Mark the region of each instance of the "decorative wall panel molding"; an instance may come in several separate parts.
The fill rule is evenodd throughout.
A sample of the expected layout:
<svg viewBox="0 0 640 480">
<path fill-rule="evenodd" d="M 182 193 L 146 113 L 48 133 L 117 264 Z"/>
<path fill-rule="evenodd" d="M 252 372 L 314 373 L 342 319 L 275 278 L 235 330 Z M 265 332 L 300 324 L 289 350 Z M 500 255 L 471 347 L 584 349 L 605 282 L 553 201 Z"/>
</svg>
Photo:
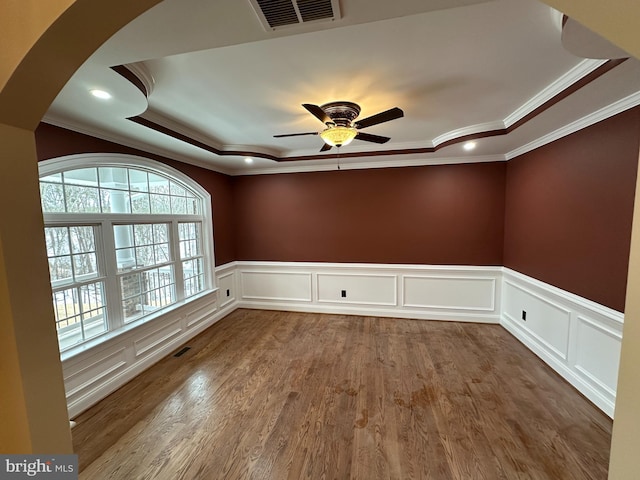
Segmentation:
<svg viewBox="0 0 640 480">
<path fill-rule="evenodd" d="M 505 267 L 503 277 L 502 306 L 502 325 L 609 416 L 613 417 L 624 316 L 621 313 L 509 269 Z"/>
<path fill-rule="evenodd" d="M 469 310 L 494 312 L 496 303 L 496 278 L 484 278 L 465 276 L 432 275 L 428 276 L 404 275 L 404 299 L 403 306 L 408 307 L 453 310 Z"/>
<path fill-rule="evenodd" d="M 311 274 L 306 272 L 257 270 L 251 269 L 240 269 L 240 286 L 243 299 L 262 301 L 311 302 L 312 298 L 311 283 Z"/>
<path fill-rule="evenodd" d="M 73 418 L 111 393 L 152 365 L 169 354 L 236 308 L 235 288 L 232 287 L 235 276 L 235 265 L 228 264 L 215 270 L 221 288 L 225 288 L 224 293 L 219 290 L 207 294 L 193 301 L 169 310 L 165 314 L 108 339 L 93 348 L 87 348 L 71 357 L 63 358 L 63 370 L 69 415 Z M 229 297 L 225 294 L 229 288 Z"/>
<path fill-rule="evenodd" d="M 238 306 L 248 308 L 390 317 L 499 323 L 500 319 L 499 304 L 501 267 L 418 265 L 357 264 L 296 262 L 235 262 L 238 274 L 242 280 L 239 286 Z M 257 281 L 269 282 L 269 285 L 256 286 Z"/>
<path fill-rule="evenodd" d="M 504 267 L 417 265 L 345 264 L 300 262 L 232 262 L 216 269 L 217 290 L 198 299 L 69 358 L 62 358 L 70 419 L 76 416 L 237 308 L 244 308 L 456 321 L 499 323 L 608 415 L 613 416 L 623 321 L 623 314 Z"/>
</svg>

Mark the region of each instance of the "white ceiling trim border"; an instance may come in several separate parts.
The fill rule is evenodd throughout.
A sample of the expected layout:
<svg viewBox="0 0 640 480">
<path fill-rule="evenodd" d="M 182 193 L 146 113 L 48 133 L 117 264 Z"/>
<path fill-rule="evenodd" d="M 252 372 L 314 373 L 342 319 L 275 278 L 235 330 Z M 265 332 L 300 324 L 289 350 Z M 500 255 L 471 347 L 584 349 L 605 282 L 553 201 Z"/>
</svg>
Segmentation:
<svg viewBox="0 0 640 480">
<path fill-rule="evenodd" d="M 430 146 L 436 147 L 441 144 L 446 142 L 470 135 L 477 134 L 489 131 L 507 129 L 518 122 L 555 97 L 609 61 L 588 59 L 583 61 L 546 87 L 501 121 L 497 121 L 474 125 L 454 130 L 443 134 L 435 138 Z"/>
<path fill-rule="evenodd" d="M 461 157 L 412 158 L 398 159 L 388 158 L 384 161 L 379 161 L 370 157 L 369 161 L 351 162 L 340 163 L 340 170 L 353 169 L 387 168 L 449 164 L 478 163 L 484 162 L 507 161 L 583 129 L 634 107 L 640 105 L 640 91 L 639 91 L 581 118 L 503 155 L 496 155 Z M 232 176 L 323 171 L 329 171 L 338 169 L 338 160 L 328 164 L 317 164 L 311 161 L 304 165 L 288 165 L 284 162 L 274 162 L 272 167 L 242 169 L 228 169 L 210 165 L 207 161 L 178 154 L 169 150 L 157 147 L 116 134 L 110 135 L 101 130 L 95 129 L 73 122 L 66 121 L 49 114 L 43 118 L 43 122 L 56 126 L 132 148 Z M 320 158 L 317 162 L 325 162 Z"/>
<path fill-rule="evenodd" d="M 640 90 L 612 104 L 602 108 L 567 125 L 509 152 L 505 156 L 505 160 L 510 160 L 545 145 L 602 121 L 607 119 L 634 107 L 640 105 Z"/>
<path fill-rule="evenodd" d="M 137 62 L 124 65 L 122 65 L 126 68 L 138 78 L 142 82 L 146 89 L 146 96 L 149 97 L 154 89 L 155 84 L 155 80 L 152 75 L 147 66 L 142 62 Z"/>
<path fill-rule="evenodd" d="M 411 167 L 418 166 L 443 165 L 498 162 L 502 162 L 506 161 L 505 155 L 483 155 L 485 156 L 463 157 L 441 157 L 428 159 L 420 158 L 410 160 L 372 161 L 365 161 L 354 163 L 340 163 L 336 160 L 331 164 L 309 165 L 294 165 L 260 168 L 247 169 L 231 175 L 256 175 L 294 173 L 303 173 L 327 171 L 385 168 Z"/>
<path fill-rule="evenodd" d="M 196 166 L 228 175 L 233 175 L 237 174 L 234 170 L 230 170 L 219 167 L 214 168 L 206 161 L 182 155 L 164 148 L 156 147 L 146 143 L 137 141 L 125 136 L 116 134 L 108 134 L 101 130 L 88 127 L 86 125 L 61 119 L 55 115 L 47 114 L 43 117 L 42 122 L 55 126 L 110 142 L 126 147 L 133 148 L 148 153 L 164 157 L 168 159 Z M 104 152 L 108 154 L 114 152 Z"/>
<path fill-rule="evenodd" d="M 601 66 L 608 62 L 608 60 L 598 60 L 588 59 L 581 62 L 549 85 L 504 119 L 504 127 L 507 128 L 516 123 L 559 94 L 579 81 L 583 78 L 591 73 Z"/>
</svg>

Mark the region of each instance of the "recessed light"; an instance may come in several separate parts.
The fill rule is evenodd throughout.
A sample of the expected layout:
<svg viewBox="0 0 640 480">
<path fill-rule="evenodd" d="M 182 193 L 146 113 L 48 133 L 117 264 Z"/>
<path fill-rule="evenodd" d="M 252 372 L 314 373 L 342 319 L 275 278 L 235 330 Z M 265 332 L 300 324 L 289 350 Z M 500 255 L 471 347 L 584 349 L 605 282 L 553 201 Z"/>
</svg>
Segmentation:
<svg viewBox="0 0 640 480">
<path fill-rule="evenodd" d="M 253 159 L 249 157 L 248 157 L 244 159 L 245 163 L 247 164 L 251 164 L 253 163 Z"/>
<path fill-rule="evenodd" d="M 470 141 L 471 142 L 466 142 L 463 147 L 465 149 L 463 150 L 469 151 L 473 150 L 476 146 L 476 142 Z"/>
<path fill-rule="evenodd" d="M 103 90 L 97 89 L 93 89 L 89 92 L 95 97 L 101 99 L 109 99 L 113 96 L 111 94 Z"/>
</svg>

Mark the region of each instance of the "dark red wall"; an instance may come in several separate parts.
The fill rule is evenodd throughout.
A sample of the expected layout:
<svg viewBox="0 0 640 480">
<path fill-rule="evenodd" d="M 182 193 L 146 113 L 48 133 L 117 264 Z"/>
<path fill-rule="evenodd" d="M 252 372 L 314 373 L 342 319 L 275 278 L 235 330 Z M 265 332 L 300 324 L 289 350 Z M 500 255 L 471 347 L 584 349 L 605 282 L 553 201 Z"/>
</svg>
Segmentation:
<svg viewBox="0 0 640 480">
<path fill-rule="evenodd" d="M 241 260 L 305 261 L 429 264 L 502 265 L 504 211 L 505 163 L 492 163 L 320 172 L 239 177 L 235 179 L 234 197 L 237 219 L 236 227 L 237 257 Z"/>
<path fill-rule="evenodd" d="M 235 240 L 233 236 L 234 229 L 233 225 L 232 178 L 206 169 L 194 166 L 117 144 L 50 125 L 41 123 L 35 133 L 38 159 L 43 160 L 68 155 L 86 153 L 121 153 L 140 156 L 157 160 L 173 167 L 191 177 L 211 194 L 214 225 L 214 245 L 216 265 L 221 265 L 235 260 Z"/>
<path fill-rule="evenodd" d="M 640 138 L 640 106 L 505 163 L 470 164 L 231 177 L 44 124 L 35 132 L 40 160 L 74 153 L 119 152 L 155 158 L 188 174 L 212 194 L 217 265 L 236 260 L 296 261 L 429 264 L 502 265 L 623 312 L 626 285 L 634 193 Z"/>
<path fill-rule="evenodd" d="M 504 265 L 510 268 L 620 311 L 624 311 L 626 285 L 635 185 L 638 161 L 640 129 L 640 109 L 636 108 L 618 115 L 512 160 L 507 165 Z"/>
</svg>

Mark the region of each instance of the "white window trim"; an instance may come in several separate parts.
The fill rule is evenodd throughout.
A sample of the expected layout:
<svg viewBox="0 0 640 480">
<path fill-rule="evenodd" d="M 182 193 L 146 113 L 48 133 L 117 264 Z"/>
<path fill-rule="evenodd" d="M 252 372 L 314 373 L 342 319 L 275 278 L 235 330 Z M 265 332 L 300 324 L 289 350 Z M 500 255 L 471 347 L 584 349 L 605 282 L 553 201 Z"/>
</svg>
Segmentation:
<svg viewBox="0 0 640 480">
<path fill-rule="evenodd" d="M 125 333 L 158 317 L 169 313 L 176 308 L 186 303 L 193 301 L 216 290 L 215 277 L 215 261 L 213 240 L 213 213 L 211 203 L 211 195 L 194 179 L 176 169 L 158 161 L 134 155 L 111 153 L 85 153 L 59 157 L 38 162 L 39 178 L 65 171 L 83 168 L 112 167 L 130 167 L 160 173 L 180 181 L 196 193 L 202 200 L 202 243 L 203 255 L 210 262 L 204 262 L 205 282 L 205 289 L 197 294 L 186 299 L 182 299 L 157 313 L 142 318 L 76 346 L 71 347 L 63 352 L 63 357 L 68 358 L 110 339 Z M 153 223 L 157 217 L 152 214 L 115 214 L 126 221 L 142 221 Z M 58 221 L 62 221 L 67 214 L 52 213 L 48 214 L 43 213 L 45 219 L 45 223 L 53 225 Z M 74 214 L 71 223 L 83 223 L 83 213 Z M 184 221 L 192 221 L 193 217 L 184 216 Z M 95 224 L 95 214 L 88 214 L 87 217 L 92 217 Z M 180 215 L 174 215 L 175 220 L 181 221 Z M 108 216 L 113 215 L 108 213 L 96 215 Z"/>
</svg>

